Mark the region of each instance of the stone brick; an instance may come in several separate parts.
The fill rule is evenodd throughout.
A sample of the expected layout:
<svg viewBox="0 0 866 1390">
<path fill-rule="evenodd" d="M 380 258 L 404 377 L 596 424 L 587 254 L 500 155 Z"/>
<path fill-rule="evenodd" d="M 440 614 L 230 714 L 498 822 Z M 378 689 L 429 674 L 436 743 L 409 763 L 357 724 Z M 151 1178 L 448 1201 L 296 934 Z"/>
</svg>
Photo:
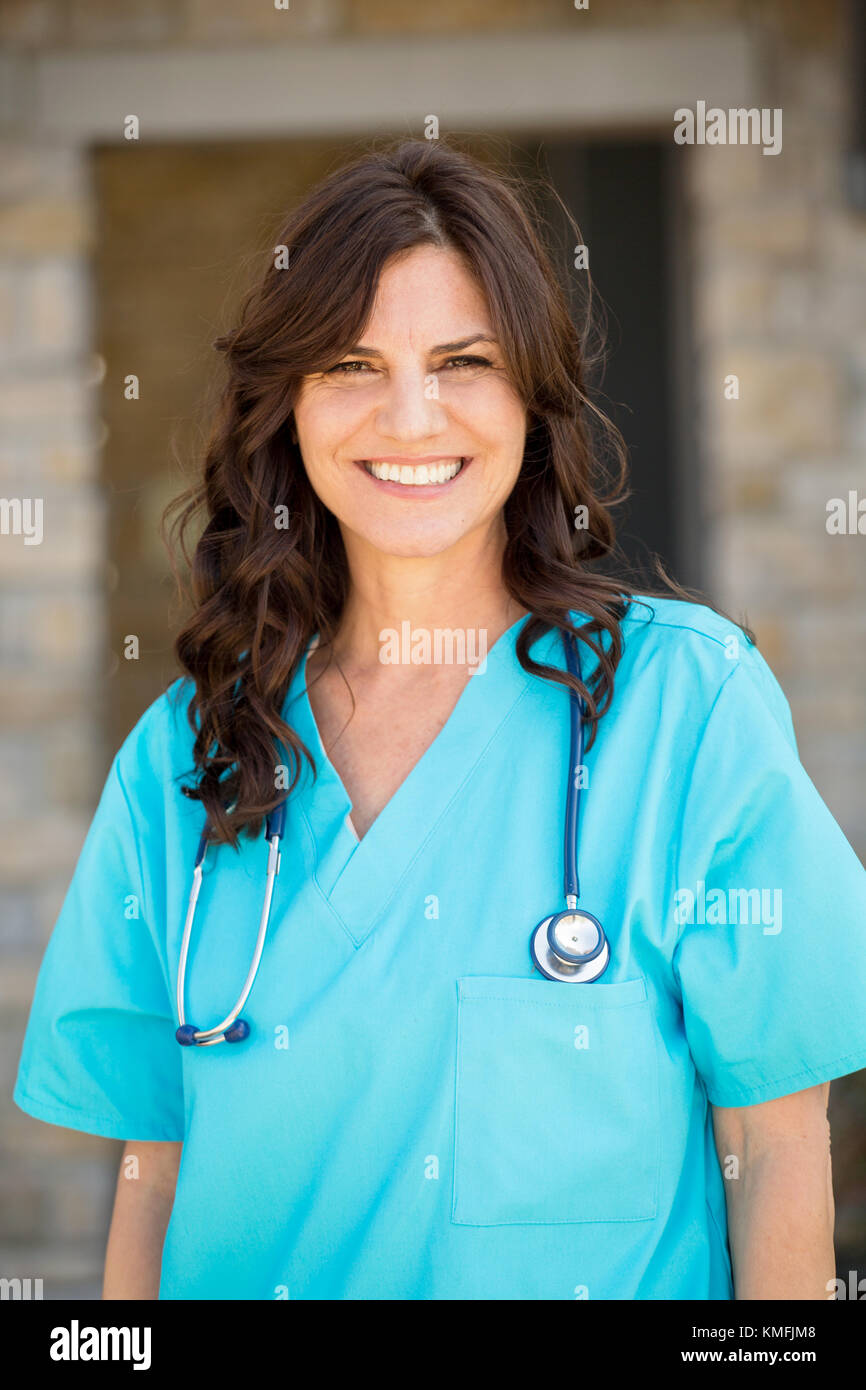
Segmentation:
<svg viewBox="0 0 866 1390">
<path fill-rule="evenodd" d="M 88 252 L 92 249 L 94 238 L 91 209 L 80 198 L 45 195 L 37 196 L 20 203 L 0 204 L 0 256 L 8 255 L 22 258 Z"/>
<path fill-rule="evenodd" d="M 862 731 L 866 707 L 864 700 L 855 693 L 844 688 L 833 688 L 828 692 L 825 679 L 823 688 L 814 687 L 811 693 L 798 695 L 798 712 L 804 725 L 810 723 L 815 727 L 822 722 L 826 722 L 833 728 L 836 738 L 850 743 Z"/>
<path fill-rule="evenodd" d="M 93 684 L 94 678 L 92 670 L 82 670 L 75 674 L 67 670 L 62 684 L 56 679 L 57 673 L 48 671 L 42 667 L 16 662 L 5 666 L 0 665 L 0 726 L 5 728 L 42 729 L 48 721 L 58 722 L 68 719 L 77 720 L 86 714 L 92 719 L 94 715 Z M 95 612 L 95 622 L 100 618 L 101 609 Z M 4 628 L 0 622 L 0 639 Z"/>
<path fill-rule="evenodd" d="M 797 271 L 780 268 L 767 281 L 771 301 L 768 316 L 768 335 L 787 345 L 797 341 L 809 344 L 827 321 L 825 310 L 827 292 L 816 276 Z"/>
<path fill-rule="evenodd" d="M 0 9 L 0 42 L 8 46 L 26 48 L 56 45 L 63 35 L 65 26 L 64 6 L 61 0 L 5 0 Z"/>
<path fill-rule="evenodd" d="M 64 1164 L 61 1181 L 56 1182 L 51 1194 L 50 1228 L 59 1243 L 87 1239 L 96 1231 L 103 1231 L 107 1237 L 110 1222 L 116 1174 L 109 1165 L 98 1165 L 79 1159 Z"/>
<path fill-rule="evenodd" d="M 5 888 L 0 896 L 0 912 L 11 911 L 13 919 L 11 924 L 3 918 L 1 945 L 3 967 L 0 971 L 0 1006 L 8 1016 L 17 1015 L 23 1003 L 31 999 L 34 982 L 34 961 L 40 960 L 46 941 L 38 931 L 35 920 L 36 895 L 29 886 L 16 893 Z M 20 1035 L 16 1042 L 12 1062 L 5 1068 L 7 1080 L 12 1081 L 11 1071 L 12 1065 L 17 1069 L 20 1050 Z M 18 946 L 15 942 L 16 937 L 21 939 Z"/>
<path fill-rule="evenodd" d="M 707 426 L 714 450 L 737 466 L 751 457 L 771 461 L 814 451 L 824 453 L 840 444 L 840 405 L 841 387 L 837 366 L 825 354 L 803 350 L 787 350 L 770 344 L 760 349 L 756 346 L 721 348 L 708 357 L 705 383 Z M 724 399 L 724 380 L 732 374 L 739 378 L 739 400 Z"/>
<path fill-rule="evenodd" d="M 729 478 L 730 490 L 727 496 L 727 506 L 739 512 L 766 511 L 775 507 L 778 501 L 779 483 L 779 474 L 752 472 Z"/>
<path fill-rule="evenodd" d="M 5 357 L 12 355 L 19 331 L 19 314 L 20 296 L 18 292 L 18 281 L 16 273 L 10 268 L 0 266 L 0 351 Z"/>
<path fill-rule="evenodd" d="M 863 217 L 841 206 L 823 209 L 818 223 L 818 241 L 822 262 L 826 265 L 834 268 L 834 274 L 846 270 L 861 280 L 866 276 L 866 236 L 863 231 Z"/>
<path fill-rule="evenodd" d="M 785 623 L 778 614 L 769 617 L 763 609 L 751 605 L 748 614 L 748 621 L 755 635 L 760 652 L 778 678 L 779 670 L 784 664 L 787 648 L 787 635 Z"/>
<path fill-rule="evenodd" d="M 841 498 L 847 501 L 849 491 L 860 491 L 860 495 L 866 497 L 866 477 L 860 459 L 829 456 L 816 458 L 805 461 L 792 460 L 784 471 L 785 498 L 790 509 L 811 524 L 816 522 L 825 527 L 828 501 L 832 498 Z M 866 549 L 866 537 L 862 538 Z"/>
<path fill-rule="evenodd" d="M 38 1233 L 45 1240 L 41 1245 L 34 1239 L 25 1244 L 13 1245 L 10 1241 L 0 1248 L 0 1272 L 9 1277 L 40 1277 L 43 1281 L 43 1300 L 97 1300 L 101 1298 L 102 1272 L 104 1261 L 104 1242 L 91 1240 L 84 1245 L 60 1248 L 50 1242 L 50 1231 Z"/>
<path fill-rule="evenodd" d="M 21 427 L 32 429 L 37 423 L 62 421 L 64 426 L 73 421 L 88 417 L 92 408 L 91 396 L 79 378 L 73 372 L 47 371 L 34 376 L 7 378 L 0 382 L 0 415 L 7 431 Z"/>
<path fill-rule="evenodd" d="M 84 151 L 23 133 L 12 136 L 0 135 L 0 195 L 4 204 L 21 204 L 43 198 L 49 190 L 53 197 L 79 204 L 81 210 L 90 214 L 93 210 L 88 207 L 90 195 L 88 161 Z"/>
<path fill-rule="evenodd" d="M 805 265 L 814 254 L 817 234 L 815 217 L 800 193 L 766 203 L 749 201 L 730 208 L 719 207 L 711 222 L 707 222 L 701 230 L 701 236 L 706 239 L 705 253 L 727 261 L 739 261 L 742 257 L 757 256 L 774 267 L 785 260 Z M 704 157 L 708 159 L 718 154 L 724 157 L 729 151 L 723 147 L 704 150 Z M 773 159 L 759 155 L 765 163 L 771 163 Z"/>
<path fill-rule="evenodd" d="M 85 45 L 133 45 L 164 42 L 179 36 L 183 23 L 183 7 L 174 0 L 141 0 L 119 5 L 109 0 L 67 0 L 67 24 L 70 43 Z"/>
<path fill-rule="evenodd" d="M 758 337 L 767 330 L 774 293 L 774 281 L 763 268 L 748 264 L 727 263 L 716 266 L 709 266 L 695 294 L 696 323 L 695 329 L 698 342 L 740 342 Z"/>
<path fill-rule="evenodd" d="M 94 490 L 80 488 L 72 492 L 46 489 L 42 495 L 42 542 L 29 544 L 24 534 L 0 534 L 0 577 L 8 584 L 15 582 L 36 591 L 62 580 L 72 590 L 100 576 L 100 550 L 104 542 L 104 498 Z M 70 611 L 69 596 L 45 606 L 38 616 L 42 636 L 60 651 L 67 651 L 70 637 L 78 641 L 76 630 L 78 623 Z M 28 496 L 32 502 L 40 501 L 40 494 L 34 489 Z"/>
<path fill-rule="evenodd" d="M 26 328 L 30 347 L 36 352 L 56 354 L 77 354 L 85 347 L 89 330 L 88 309 L 91 287 L 82 262 L 69 259 L 41 261 L 29 272 L 26 288 L 27 298 Z"/>
<path fill-rule="evenodd" d="M 845 342 L 849 333 L 856 333 L 866 322 L 866 281 L 855 272 L 837 268 L 836 273 L 824 275 L 819 289 L 815 296 L 814 312 L 812 326 L 826 343 Z"/>
<path fill-rule="evenodd" d="M 50 1227 L 45 1215 L 48 1202 L 47 1195 L 33 1180 L 23 1173 L 5 1174 L 0 1179 L 0 1228 L 3 1232 L 4 1240 L 12 1243 L 33 1238 L 33 1233 Z M 16 1269 L 10 1276 L 4 1268 L 0 1272 L 7 1277 L 26 1277 L 26 1271 L 22 1270 L 20 1276 Z"/>
<path fill-rule="evenodd" d="M 46 372 L 65 359 L 77 359 L 86 346 L 89 328 L 87 299 L 89 288 L 82 264 L 76 260 L 47 259 L 28 262 L 0 272 L 0 360 L 18 372 Z"/>
<path fill-rule="evenodd" d="M 589 29 L 593 20 L 592 11 L 576 12 L 572 3 L 566 5 L 553 0 L 437 0 L 436 5 L 416 4 L 407 5 L 400 0 L 348 0 L 347 9 L 349 26 L 355 32 L 380 34 L 406 32 L 438 33 L 451 32 L 462 33 L 487 30 L 573 28 L 576 23 L 583 23 Z"/>
<path fill-rule="evenodd" d="M 65 872 L 71 877 L 92 818 L 92 812 L 70 814 L 68 809 L 53 804 L 40 818 L 39 835 L 34 834 L 34 822 L 17 819 L 0 823 L 0 878 L 14 888 L 18 885 L 35 883 L 45 867 L 45 843 L 52 844 L 52 864 L 56 872 Z"/>
<path fill-rule="evenodd" d="M 29 422 L 13 432 L 8 430 L 0 454 L 0 472 L 3 495 L 7 497 L 46 496 L 70 487 L 83 488 L 97 479 L 99 455 L 93 444 L 93 422 L 84 415 L 57 431 L 57 438 L 33 438 Z"/>
<path fill-rule="evenodd" d="M 84 484 L 94 481 L 98 472 L 98 453 L 87 439 L 76 440 L 71 437 L 64 441 L 48 445 L 41 451 L 40 466 L 47 479 L 66 484 Z"/>
<path fill-rule="evenodd" d="M 38 814 L 38 782 L 45 768 L 44 751 L 41 746 L 39 733 L 35 731 L 28 737 L 20 731 L 4 730 L 0 736 L 0 817 L 14 817 L 16 810 L 19 815 Z M 7 903 L 0 911 L 0 951 L 13 917 L 13 903 Z M 2 903 L 2 889 L 0 889 L 0 903 Z"/>
<path fill-rule="evenodd" d="M 115 1174 L 122 1148 L 121 1141 L 111 1140 L 77 1130 L 40 1121 L 20 1109 L 11 1098 L 21 1046 L 17 1044 L 8 1066 L 4 1065 L 3 1094 L 0 1098 L 0 1128 L 4 1168 L 20 1161 L 41 1165 L 46 1184 L 57 1180 L 52 1171 L 58 1158 L 71 1157 L 85 1160 L 102 1171 Z M 20 1018 L 18 1036 L 19 1043 L 27 1020 L 25 1016 Z"/>
<path fill-rule="evenodd" d="M 753 200 L 760 196 L 766 171 L 764 167 L 774 157 L 764 156 L 759 148 L 744 145 L 721 147 L 675 146 L 681 158 L 688 202 L 705 216 L 715 215 L 717 211 L 734 205 L 745 208 L 753 205 Z"/>
<path fill-rule="evenodd" d="M 291 0 L 288 10 L 277 10 L 272 0 L 253 5 L 239 5 L 233 0 L 186 0 L 185 10 L 184 37 L 189 42 L 269 41 L 290 43 L 300 37 L 311 37 L 335 33 L 342 30 L 347 7 L 344 0 Z"/>
<path fill-rule="evenodd" d="M 765 602 L 771 602 L 780 607 L 795 607 L 804 601 L 820 599 L 827 610 L 838 602 L 845 602 L 862 582 L 863 552 L 856 539 L 828 537 L 819 521 L 810 529 L 794 525 L 780 517 L 736 517 L 719 523 L 714 542 L 720 572 L 727 576 L 726 589 L 735 595 L 738 603 L 748 603 L 753 595 L 762 594 Z"/>
</svg>

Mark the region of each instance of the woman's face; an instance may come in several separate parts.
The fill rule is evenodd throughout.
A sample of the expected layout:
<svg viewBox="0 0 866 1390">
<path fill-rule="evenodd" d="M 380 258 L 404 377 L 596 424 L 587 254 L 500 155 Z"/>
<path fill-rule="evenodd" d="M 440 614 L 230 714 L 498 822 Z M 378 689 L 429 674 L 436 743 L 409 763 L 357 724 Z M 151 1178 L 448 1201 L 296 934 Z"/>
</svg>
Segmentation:
<svg viewBox="0 0 866 1390">
<path fill-rule="evenodd" d="M 507 377 L 504 353 L 496 339 L 484 296 L 457 253 L 425 244 L 391 260 L 382 272 L 372 313 L 358 343 L 331 369 L 304 378 L 295 408 L 295 421 L 304 464 L 313 490 L 346 530 L 379 551 L 395 556 L 420 557 L 440 554 L 474 532 L 484 532 L 497 517 L 517 479 L 525 445 L 526 411 Z"/>
</svg>

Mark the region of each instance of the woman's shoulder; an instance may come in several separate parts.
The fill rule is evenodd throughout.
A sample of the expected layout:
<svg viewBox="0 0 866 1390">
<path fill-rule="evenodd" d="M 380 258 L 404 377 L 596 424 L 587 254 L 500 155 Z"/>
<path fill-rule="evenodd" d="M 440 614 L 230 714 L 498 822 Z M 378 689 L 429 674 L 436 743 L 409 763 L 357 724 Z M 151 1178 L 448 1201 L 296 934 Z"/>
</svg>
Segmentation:
<svg viewBox="0 0 866 1390">
<path fill-rule="evenodd" d="M 794 737 L 789 703 L 772 669 L 743 626 L 704 603 L 675 598 L 634 593 L 622 622 L 623 656 L 617 680 L 658 686 L 664 699 L 680 703 L 693 715 L 700 710 L 707 716 L 719 700 L 732 710 L 767 709 L 792 742 Z"/>
<path fill-rule="evenodd" d="M 119 776 L 126 789 L 141 802 L 152 793 L 164 794 L 169 785 L 179 778 L 187 777 L 194 771 L 193 750 L 195 734 L 188 718 L 188 711 L 194 691 L 194 682 L 188 677 L 178 677 L 145 709 L 117 751 L 114 762 Z"/>
<path fill-rule="evenodd" d="M 672 597 L 633 593 L 622 622 L 624 630 L 628 635 L 643 631 L 650 632 L 654 641 L 681 648 L 705 649 L 718 655 L 719 648 L 729 651 L 739 643 L 751 644 L 743 627 L 706 604 Z"/>
</svg>

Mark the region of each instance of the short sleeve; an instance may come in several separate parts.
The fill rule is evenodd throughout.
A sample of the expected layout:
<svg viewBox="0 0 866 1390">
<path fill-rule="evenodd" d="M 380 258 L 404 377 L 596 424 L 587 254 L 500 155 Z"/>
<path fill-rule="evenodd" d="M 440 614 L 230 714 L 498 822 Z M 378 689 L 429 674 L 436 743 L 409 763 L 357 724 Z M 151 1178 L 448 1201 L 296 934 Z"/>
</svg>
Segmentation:
<svg viewBox="0 0 866 1390">
<path fill-rule="evenodd" d="M 20 1108 L 40 1120 L 115 1139 L 181 1141 L 185 1135 L 181 1051 L 174 1037 L 175 1024 L 166 977 L 152 932 L 152 909 L 143 872 L 135 817 L 122 780 L 119 753 L 112 765 L 40 968 L 12 1098 Z"/>
<path fill-rule="evenodd" d="M 750 648 L 726 678 L 707 718 L 685 795 L 676 869 L 674 916 L 678 937 L 673 959 L 689 1046 L 711 1103 L 720 1106 L 746 1106 L 795 1092 L 866 1067 L 866 871 L 800 762 L 788 703 L 764 659 Z"/>
</svg>

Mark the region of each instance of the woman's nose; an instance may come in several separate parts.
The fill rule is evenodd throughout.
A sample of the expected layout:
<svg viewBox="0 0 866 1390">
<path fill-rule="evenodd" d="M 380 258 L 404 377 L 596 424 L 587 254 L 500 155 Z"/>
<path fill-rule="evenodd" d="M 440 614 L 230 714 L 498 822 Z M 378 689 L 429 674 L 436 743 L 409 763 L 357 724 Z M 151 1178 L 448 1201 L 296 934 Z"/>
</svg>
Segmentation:
<svg viewBox="0 0 866 1390">
<path fill-rule="evenodd" d="M 422 366 L 408 370 L 392 373 L 386 384 L 384 397 L 379 404 L 376 423 L 380 434 L 404 440 L 427 437 L 440 432 L 447 422 L 447 415 L 439 399 L 437 374 L 426 372 Z"/>
</svg>

